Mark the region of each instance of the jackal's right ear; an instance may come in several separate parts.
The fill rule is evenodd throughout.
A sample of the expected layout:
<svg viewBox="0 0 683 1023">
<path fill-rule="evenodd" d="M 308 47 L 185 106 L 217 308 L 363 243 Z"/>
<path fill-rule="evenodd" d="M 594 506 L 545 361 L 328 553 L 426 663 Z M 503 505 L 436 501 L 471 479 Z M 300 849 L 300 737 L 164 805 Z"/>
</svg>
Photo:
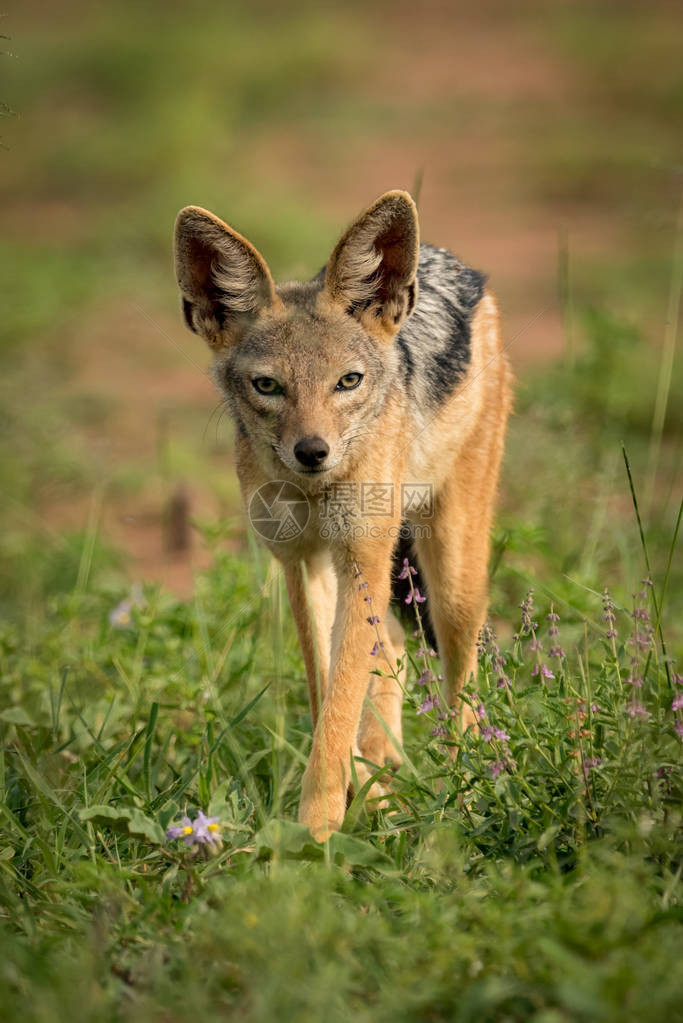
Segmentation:
<svg viewBox="0 0 683 1023">
<path fill-rule="evenodd" d="M 407 192 L 396 190 L 385 193 L 356 220 L 338 242 L 327 265 L 325 280 L 325 291 L 330 299 L 363 323 L 367 330 L 391 338 L 397 333 L 403 321 L 413 310 L 417 296 L 417 269 L 419 254 L 419 228 L 415 203 Z"/>
<path fill-rule="evenodd" d="M 243 327 L 261 311 L 278 303 L 272 278 L 265 262 L 259 253 L 248 241 L 213 214 L 199 207 L 190 206 L 181 210 L 176 220 L 174 240 L 175 272 L 181 295 L 184 318 L 189 328 L 206 339 L 211 347 L 216 349 L 235 341 Z"/>
</svg>

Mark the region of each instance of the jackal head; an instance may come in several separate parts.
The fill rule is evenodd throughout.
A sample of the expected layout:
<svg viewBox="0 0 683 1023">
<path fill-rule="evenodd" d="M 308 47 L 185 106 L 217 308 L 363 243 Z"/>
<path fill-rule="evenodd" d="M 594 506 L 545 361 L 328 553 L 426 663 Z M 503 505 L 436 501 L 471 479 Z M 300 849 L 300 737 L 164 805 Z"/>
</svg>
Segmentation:
<svg viewBox="0 0 683 1023">
<path fill-rule="evenodd" d="M 276 287 L 264 259 L 248 241 L 213 214 L 198 207 L 185 207 L 178 215 L 175 232 L 175 264 L 185 320 L 189 328 L 206 339 L 214 355 L 212 377 L 229 406 L 238 428 L 265 470 L 276 475 L 284 466 L 311 484 L 342 476 L 359 450 L 373 442 L 373 427 L 398 379 L 400 366 L 393 339 L 417 301 L 418 225 L 415 205 L 407 192 L 391 191 L 382 196 L 352 224 L 335 247 L 324 271 L 308 284 L 291 283 Z"/>
</svg>

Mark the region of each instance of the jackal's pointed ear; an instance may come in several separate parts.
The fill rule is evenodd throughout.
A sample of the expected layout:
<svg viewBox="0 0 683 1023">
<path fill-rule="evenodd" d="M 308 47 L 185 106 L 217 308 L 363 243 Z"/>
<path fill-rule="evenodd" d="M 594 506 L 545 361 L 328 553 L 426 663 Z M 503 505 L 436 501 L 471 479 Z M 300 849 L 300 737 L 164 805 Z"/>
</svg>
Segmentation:
<svg viewBox="0 0 683 1023">
<path fill-rule="evenodd" d="M 176 220 L 174 242 L 175 272 L 181 295 L 184 318 L 189 328 L 206 339 L 212 348 L 219 348 L 234 341 L 244 327 L 260 312 L 278 303 L 272 278 L 265 262 L 258 252 L 248 241 L 211 213 L 201 208 L 190 206 L 180 211 Z"/>
<path fill-rule="evenodd" d="M 332 301 L 341 305 L 370 331 L 378 330 L 393 337 L 403 321 L 413 310 L 417 296 L 416 276 L 419 253 L 419 231 L 416 206 L 409 194 L 403 191 L 389 191 L 381 197 L 351 225 L 336 246 L 326 268 L 325 291 Z"/>
</svg>

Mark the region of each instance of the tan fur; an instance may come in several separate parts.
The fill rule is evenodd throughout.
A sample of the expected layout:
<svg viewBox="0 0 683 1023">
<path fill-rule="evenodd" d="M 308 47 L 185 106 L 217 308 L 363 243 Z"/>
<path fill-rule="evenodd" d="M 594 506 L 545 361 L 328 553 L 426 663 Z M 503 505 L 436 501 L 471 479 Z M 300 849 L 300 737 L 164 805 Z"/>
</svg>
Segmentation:
<svg viewBox="0 0 683 1023">
<path fill-rule="evenodd" d="M 332 483 L 361 484 L 368 481 L 431 483 L 435 497 L 430 537 L 416 540 L 451 701 L 456 704 L 464 679 L 476 670 L 475 639 L 486 614 L 489 535 L 510 396 L 509 369 L 502 352 L 498 310 L 489 292 L 479 303 L 471 323 L 471 361 L 462 380 L 431 417 L 408 401 L 401 381 L 394 337 L 416 303 L 418 231 L 415 207 L 407 193 L 387 192 L 346 231 L 328 262 L 324 286 L 290 284 L 275 289 L 264 260 L 247 241 L 212 215 L 193 207 L 179 214 L 176 236 L 176 267 L 188 323 L 210 341 L 215 354 L 214 374 L 237 422 L 236 465 L 246 506 L 260 486 L 279 479 L 296 484 L 309 498 L 312 513 L 304 531 L 287 542 L 267 542 L 274 555 L 282 562 L 307 673 L 315 736 L 303 781 L 299 817 L 319 840 L 342 825 L 351 777 L 352 756 L 361 785 L 379 767 L 400 762 L 402 693 L 395 667 L 405 651 L 402 628 L 389 610 L 391 558 L 401 517 L 400 506 L 387 511 L 380 522 L 358 507 L 352 511 L 352 531 L 330 536 L 324 498 Z M 298 439 L 314 436 L 324 438 L 329 448 L 325 473 L 303 471 L 293 451 Z M 252 382 L 263 377 L 287 383 L 281 398 L 257 394 Z M 344 375 L 361 371 L 365 388 L 341 393 L 334 382 Z M 375 628 L 367 622 L 370 612 L 378 617 L 384 652 L 372 657 Z M 376 784 L 370 795 L 382 798 L 386 789 Z M 385 670 L 386 678 L 371 674 L 376 667 Z"/>
</svg>

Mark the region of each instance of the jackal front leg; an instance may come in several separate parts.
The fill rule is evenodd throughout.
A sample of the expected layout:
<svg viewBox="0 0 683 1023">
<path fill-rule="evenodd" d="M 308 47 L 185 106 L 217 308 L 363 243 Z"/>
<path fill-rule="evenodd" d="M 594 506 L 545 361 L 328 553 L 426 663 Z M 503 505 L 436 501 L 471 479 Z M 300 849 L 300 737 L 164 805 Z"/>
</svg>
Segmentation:
<svg viewBox="0 0 683 1023">
<path fill-rule="evenodd" d="M 319 841 L 341 827 L 346 807 L 347 792 L 351 778 L 350 767 L 371 671 L 376 661 L 371 652 L 377 637 L 376 625 L 386 642 L 385 622 L 389 600 L 392 540 L 385 539 L 356 551 L 338 566 L 338 597 L 333 636 L 332 665 L 328 688 L 314 735 L 312 752 L 303 779 L 299 818 Z"/>
<path fill-rule="evenodd" d="M 318 720 L 319 710 L 327 690 L 330 665 L 332 632 L 337 599 L 337 584 L 331 557 L 326 551 L 304 561 L 284 565 L 285 575 L 289 599 L 296 625 L 307 676 L 311 714 L 314 729 Z"/>
</svg>

